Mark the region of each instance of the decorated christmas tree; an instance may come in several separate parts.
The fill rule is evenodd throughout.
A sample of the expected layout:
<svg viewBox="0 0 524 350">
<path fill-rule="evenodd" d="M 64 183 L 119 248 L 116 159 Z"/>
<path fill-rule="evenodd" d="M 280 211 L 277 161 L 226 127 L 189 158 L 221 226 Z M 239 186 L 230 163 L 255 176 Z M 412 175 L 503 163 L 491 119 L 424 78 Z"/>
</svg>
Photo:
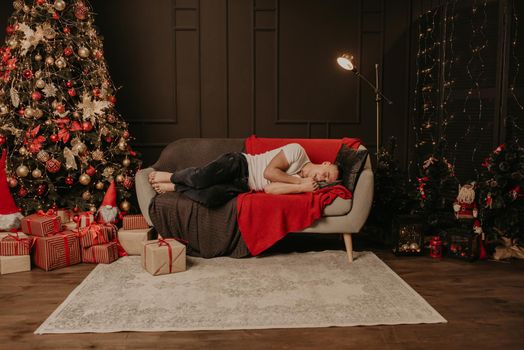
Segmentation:
<svg viewBox="0 0 524 350">
<path fill-rule="evenodd" d="M 480 174 L 479 185 L 479 200 L 482 225 L 488 237 L 492 241 L 502 237 L 507 238 L 522 246 L 524 242 L 524 196 L 523 192 L 524 186 L 524 148 L 520 146 L 517 139 L 512 133 L 515 129 L 514 118 L 507 118 L 508 132 L 505 143 L 500 145 L 488 155 L 482 164 L 483 168 Z"/>
<path fill-rule="evenodd" d="M 109 76 L 101 39 L 93 25 L 93 14 L 88 3 L 81 0 L 40 0 L 30 1 L 14 0 L 14 12 L 8 22 L 5 47 L 0 48 L 0 148 L 6 148 L 8 152 L 7 162 L 8 182 L 17 204 L 24 213 L 55 206 L 95 211 L 111 181 L 116 181 L 120 210 L 129 211 L 134 184 L 134 175 L 140 164 L 129 144 L 130 138 L 128 127 L 116 110 L 115 88 Z"/>
</svg>

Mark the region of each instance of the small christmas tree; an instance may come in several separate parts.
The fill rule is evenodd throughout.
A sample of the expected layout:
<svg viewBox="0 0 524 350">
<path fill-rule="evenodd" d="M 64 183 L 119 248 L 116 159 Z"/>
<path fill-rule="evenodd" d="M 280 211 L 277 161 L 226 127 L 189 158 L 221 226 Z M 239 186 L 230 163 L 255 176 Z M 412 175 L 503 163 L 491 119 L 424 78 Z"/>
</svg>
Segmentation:
<svg viewBox="0 0 524 350">
<path fill-rule="evenodd" d="M 55 206 L 96 210 L 113 178 L 117 183 L 121 209 L 128 212 L 134 184 L 134 174 L 139 165 L 136 154 L 129 145 L 130 137 L 128 127 L 115 110 L 115 88 L 110 79 L 104 56 L 101 38 L 93 26 L 92 13 L 86 1 L 42 0 L 28 1 L 14 0 L 14 12 L 8 21 L 6 43 L 0 50 L 0 146 L 8 148 L 8 182 L 17 203 L 24 213 Z"/>
<path fill-rule="evenodd" d="M 442 143 L 437 146 L 435 153 L 431 155 L 424 161 L 420 170 L 421 175 L 417 180 L 417 195 L 419 206 L 418 211 L 425 216 L 427 222 L 434 231 L 455 225 L 452 205 L 457 195 L 459 182 L 454 173 L 454 168 L 446 159 L 443 155 L 444 144 Z"/>
<path fill-rule="evenodd" d="M 480 211 L 483 228 L 488 236 L 488 240 L 493 241 L 499 238 L 508 238 L 522 245 L 524 241 L 524 196 L 522 192 L 524 185 L 524 148 L 519 145 L 517 139 L 512 136 L 511 132 L 508 132 L 507 142 L 499 146 L 484 160 L 479 182 L 479 197 Z M 507 119 L 511 125 L 512 119 Z"/>
</svg>

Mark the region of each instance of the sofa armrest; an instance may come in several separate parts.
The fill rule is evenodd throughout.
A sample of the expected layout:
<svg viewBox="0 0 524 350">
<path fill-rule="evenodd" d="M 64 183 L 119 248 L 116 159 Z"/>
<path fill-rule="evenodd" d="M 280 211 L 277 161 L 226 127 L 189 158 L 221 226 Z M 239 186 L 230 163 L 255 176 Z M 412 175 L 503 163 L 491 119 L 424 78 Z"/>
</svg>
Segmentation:
<svg viewBox="0 0 524 350">
<path fill-rule="evenodd" d="M 345 218 L 347 225 L 347 233 L 355 233 L 359 232 L 365 223 L 370 212 L 373 201 L 374 191 L 374 177 L 373 172 L 370 165 L 370 167 L 363 170 L 359 178 L 353 194 L 353 205 L 351 210 Z"/>
<path fill-rule="evenodd" d="M 152 200 L 155 197 L 156 193 L 149 182 L 148 177 L 151 172 L 155 170 L 154 168 L 150 167 L 138 171 L 135 176 L 135 184 L 136 192 L 140 209 L 142 214 L 150 226 L 153 226 L 149 213 L 149 207 Z"/>
</svg>

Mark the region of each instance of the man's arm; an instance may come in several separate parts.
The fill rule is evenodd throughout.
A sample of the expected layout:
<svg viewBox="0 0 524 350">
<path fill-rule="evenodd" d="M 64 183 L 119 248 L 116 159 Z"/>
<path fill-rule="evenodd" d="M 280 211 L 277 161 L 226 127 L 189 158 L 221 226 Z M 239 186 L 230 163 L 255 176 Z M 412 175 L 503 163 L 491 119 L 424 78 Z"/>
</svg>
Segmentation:
<svg viewBox="0 0 524 350">
<path fill-rule="evenodd" d="M 264 191 L 269 194 L 290 194 L 297 193 L 312 192 L 318 189 L 318 183 L 312 179 L 307 178 L 305 179 L 301 179 L 303 182 L 299 184 L 294 184 L 277 182 L 273 182 L 268 185 L 264 187 Z"/>
<path fill-rule="evenodd" d="M 303 181 L 303 179 L 299 177 L 289 175 L 285 172 L 290 166 L 285 156 L 283 151 L 281 150 L 270 162 L 264 171 L 263 177 L 271 182 L 278 182 L 288 184 L 301 184 Z"/>
</svg>

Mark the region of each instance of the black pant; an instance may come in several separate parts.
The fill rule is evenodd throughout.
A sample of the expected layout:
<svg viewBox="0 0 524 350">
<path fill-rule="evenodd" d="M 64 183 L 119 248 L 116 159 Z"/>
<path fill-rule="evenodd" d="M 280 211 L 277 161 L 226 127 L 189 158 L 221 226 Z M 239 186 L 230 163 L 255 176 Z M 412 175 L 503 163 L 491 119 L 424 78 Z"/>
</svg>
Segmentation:
<svg viewBox="0 0 524 350">
<path fill-rule="evenodd" d="M 203 167 L 192 167 L 180 170 L 173 173 L 171 180 L 176 186 L 176 191 L 182 193 L 193 200 L 207 207 L 215 207 L 224 204 L 241 193 L 249 192 L 248 177 L 248 166 L 246 158 L 240 153 L 235 152 L 225 154 Z"/>
</svg>

